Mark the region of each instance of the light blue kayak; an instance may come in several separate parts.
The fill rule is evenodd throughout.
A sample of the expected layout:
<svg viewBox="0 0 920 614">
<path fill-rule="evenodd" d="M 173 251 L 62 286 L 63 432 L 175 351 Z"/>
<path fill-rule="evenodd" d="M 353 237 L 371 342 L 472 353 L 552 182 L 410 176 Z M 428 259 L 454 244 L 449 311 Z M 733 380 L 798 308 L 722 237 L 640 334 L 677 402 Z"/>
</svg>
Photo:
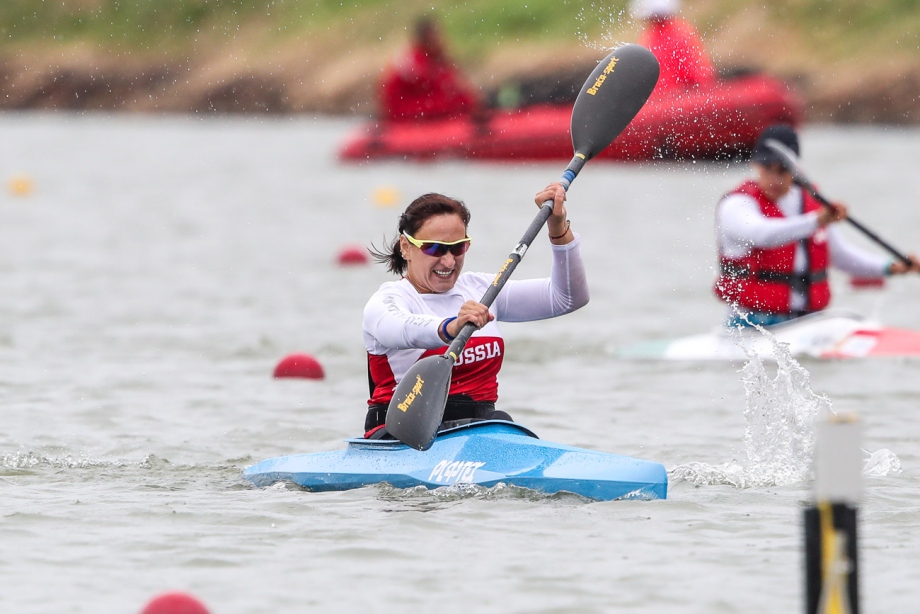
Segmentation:
<svg viewBox="0 0 920 614">
<path fill-rule="evenodd" d="M 598 500 L 635 499 L 643 500 L 666 499 L 667 477 L 665 467 L 658 463 L 543 441 L 527 429 L 513 422 L 499 421 L 480 421 L 441 431 L 429 451 L 419 451 L 394 440 L 349 439 L 345 450 L 286 456 L 265 460 L 245 469 L 242 476 L 257 486 L 267 486 L 280 481 L 289 481 L 311 491 L 347 490 L 384 482 L 398 488 L 421 486 L 433 488 L 463 484 L 474 484 L 489 487 L 502 483 L 546 493 L 568 492 Z"/>
</svg>

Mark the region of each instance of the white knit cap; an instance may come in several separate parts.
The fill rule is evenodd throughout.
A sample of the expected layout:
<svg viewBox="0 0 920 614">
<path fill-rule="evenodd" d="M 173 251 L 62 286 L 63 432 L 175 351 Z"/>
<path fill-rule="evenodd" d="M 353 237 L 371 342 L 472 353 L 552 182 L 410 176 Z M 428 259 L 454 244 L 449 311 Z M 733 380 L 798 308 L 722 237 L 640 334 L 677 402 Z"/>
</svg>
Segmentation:
<svg viewBox="0 0 920 614">
<path fill-rule="evenodd" d="M 630 13 L 634 19 L 645 19 L 654 16 L 670 16 L 678 12 L 679 8 L 679 0 L 631 0 L 630 5 Z"/>
</svg>

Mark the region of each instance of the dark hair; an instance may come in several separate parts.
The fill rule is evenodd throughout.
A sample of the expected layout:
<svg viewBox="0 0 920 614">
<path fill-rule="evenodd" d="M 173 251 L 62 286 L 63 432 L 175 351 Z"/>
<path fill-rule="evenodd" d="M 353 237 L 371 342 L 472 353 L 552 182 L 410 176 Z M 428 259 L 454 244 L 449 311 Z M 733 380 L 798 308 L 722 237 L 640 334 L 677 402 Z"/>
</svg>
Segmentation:
<svg viewBox="0 0 920 614">
<path fill-rule="evenodd" d="M 436 33 L 437 27 L 435 20 L 431 15 L 422 15 L 416 19 L 413 28 L 416 40 L 420 40 L 431 34 Z"/>
<path fill-rule="evenodd" d="M 790 149 L 796 156 L 800 156 L 800 150 L 798 137 L 793 127 L 785 124 L 774 124 L 766 128 L 759 136 L 754 148 L 751 159 L 755 163 L 763 165 L 780 164 L 785 169 L 787 165 L 785 159 L 770 148 L 767 144 L 768 140 L 773 139 L 778 141 Z"/>
<path fill-rule="evenodd" d="M 413 236 L 428 219 L 436 215 L 453 214 L 461 218 L 465 227 L 468 227 L 471 216 L 470 212 L 462 201 L 437 193 L 427 193 L 415 199 L 400 216 L 395 239 L 384 249 L 378 250 L 373 244 L 368 250 L 376 261 L 387 266 L 388 271 L 398 275 L 404 275 L 407 269 L 408 263 L 403 257 L 400 247 L 400 237 L 403 232 Z"/>
</svg>

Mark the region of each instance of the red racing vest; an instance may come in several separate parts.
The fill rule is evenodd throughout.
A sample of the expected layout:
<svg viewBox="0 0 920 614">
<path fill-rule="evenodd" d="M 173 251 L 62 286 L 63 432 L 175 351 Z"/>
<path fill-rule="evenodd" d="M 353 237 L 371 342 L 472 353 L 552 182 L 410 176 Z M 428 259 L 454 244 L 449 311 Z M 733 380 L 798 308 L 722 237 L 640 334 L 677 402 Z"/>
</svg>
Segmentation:
<svg viewBox="0 0 920 614">
<path fill-rule="evenodd" d="M 449 391 L 449 395 L 465 395 L 475 401 L 494 402 L 498 399 L 498 374 L 502 365 L 504 353 L 504 339 L 500 337 L 474 335 L 470 339 L 454 363 Z M 368 371 L 370 394 L 368 405 L 389 404 L 397 383 L 386 356 L 368 354 Z M 447 346 L 426 350 L 418 359 L 444 354 Z"/>
<path fill-rule="evenodd" d="M 793 288 L 801 290 L 807 298 L 805 313 L 822 310 L 830 302 L 830 289 L 827 279 L 827 268 L 829 264 L 829 252 L 824 229 L 820 227 L 817 232 L 805 239 L 774 248 L 752 248 L 750 254 L 741 258 L 727 258 L 720 255 L 720 274 L 714 288 L 716 295 L 724 300 L 748 310 L 776 314 L 790 314 L 790 298 Z M 754 181 L 747 181 L 729 194 L 744 194 L 753 198 L 758 204 L 763 215 L 770 218 L 785 217 L 774 201 L 768 199 Z M 793 267 L 797 243 L 804 243 L 807 262 L 807 274 L 796 274 Z M 802 214 L 820 210 L 823 206 L 806 191 L 802 190 Z"/>
</svg>

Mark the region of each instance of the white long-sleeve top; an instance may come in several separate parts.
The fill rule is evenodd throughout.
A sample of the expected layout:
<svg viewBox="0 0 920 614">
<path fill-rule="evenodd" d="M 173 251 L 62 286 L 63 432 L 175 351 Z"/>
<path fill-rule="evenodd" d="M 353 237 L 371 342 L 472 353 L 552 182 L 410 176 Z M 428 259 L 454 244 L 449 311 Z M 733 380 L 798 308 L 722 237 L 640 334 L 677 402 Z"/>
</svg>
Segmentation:
<svg viewBox="0 0 920 614">
<path fill-rule="evenodd" d="M 445 318 L 456 316 L 463 303 L 469 300 L 480 301 L 495 278 L 495 274 L 463 272 L 451 290 L 436 294 L 420 294 L 407 279 L 384 283 L 365 305 L 363 323 L 363 337 L 371 362 L 371 371 L 377 386 L 397 384 L 409 368 L 426 353 L 446 345 L 437 332 Z M 580 249 L 580 239 L 578 234 L 569 244 L 552 246 L 553 257 L 550 277 L 524 280 L 509 279 L 489 308 L 496 319 L 474 333 L 467 345 L 469 361 L 462 356 L 455 367 L 451 393 L 470 393 L 479 388 L 497 388 L 497 374 L 503 352 L 503 341 L 496 322 L 520 322 L 544 319 L 569 313 L 587 304 L 590 297 Z M 484 369 L 484 364 L 464 382 L 464 366 L 482 360 L 496 360 L 495 369 Z M 477 353 L 477 343 L 487 346 Z M 386 364 L 379 362 L 384 356 Z"/>
<path fill-rule="evenodd" d="M 801 214 L 803 194 L 802 189 L 794 188 L 775 202 L 785 217 L 771 218 L 763 215 L 756 200 L 749 195 L 737 193 L 730 194 L 721 201 L 717 209 L 717 243 L 720 255 L 729 258 L 739 258 L 749 255 L 753 248 L 773 248 L 810 237 L 818 232 L 826 232 L 831 266 L 859 277 L 882 277 L 891 261 L 887 257 L 864 250 L 847 241 L 833 225 L 819 229 L 817 212 Z M 794 272 L 805 273 L 806 255 L 802 244 L 797 242 L 794 260 Z M 800 292 L 793 292 L 790 299 L 793 310 L 803 309 L 806 303 L 805 296 Z"/>
</svg>

